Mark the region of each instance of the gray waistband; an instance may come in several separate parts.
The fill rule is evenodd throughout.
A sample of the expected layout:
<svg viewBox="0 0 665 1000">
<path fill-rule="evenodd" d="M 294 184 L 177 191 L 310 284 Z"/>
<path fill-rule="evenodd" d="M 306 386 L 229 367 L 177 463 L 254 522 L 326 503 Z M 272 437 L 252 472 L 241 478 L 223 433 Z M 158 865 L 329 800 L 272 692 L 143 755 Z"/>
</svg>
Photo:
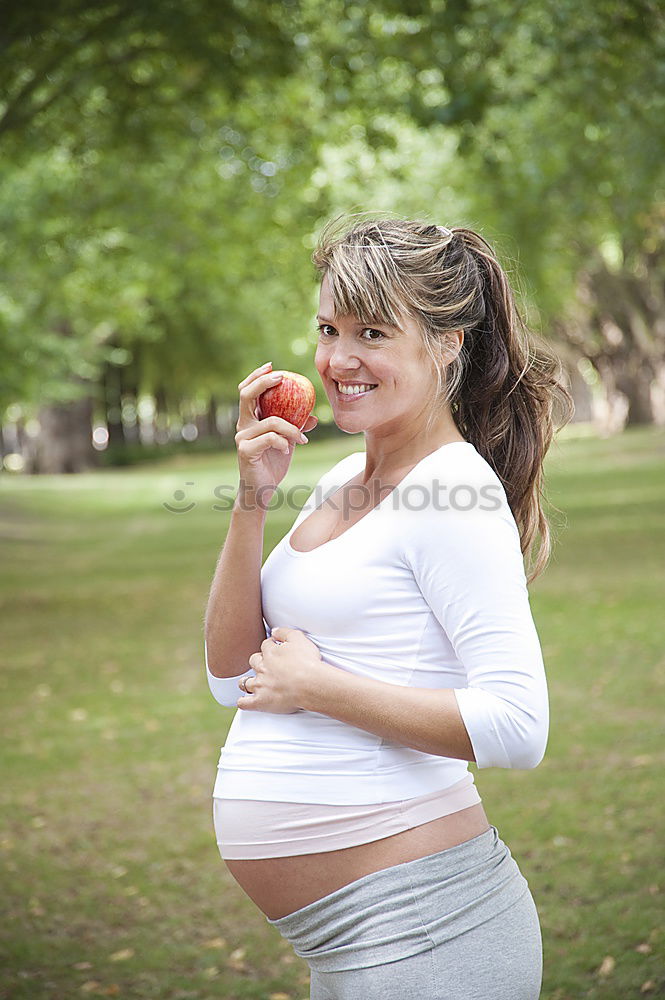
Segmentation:
<svg viewBox="0 0 665 1000">
<path fill-rule="evenodd" d="M 467 841 L 446 850 L 369 874 L 281 918 L 269 920 L 292 945 L 297 954 L 306 959 L 311 968 L 320 971 L 340 971 L 367 967 L 408 957 L 462 934 L 512 905 L 528 890 L 528 884 L 495 827 L 491 826 L 489 830 Z"/>
</svg>

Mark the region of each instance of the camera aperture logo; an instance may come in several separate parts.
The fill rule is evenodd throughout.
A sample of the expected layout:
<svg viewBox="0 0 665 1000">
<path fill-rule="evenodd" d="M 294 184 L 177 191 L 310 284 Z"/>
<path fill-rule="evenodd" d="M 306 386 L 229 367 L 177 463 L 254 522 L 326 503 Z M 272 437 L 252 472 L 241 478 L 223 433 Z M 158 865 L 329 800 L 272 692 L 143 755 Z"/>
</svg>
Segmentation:
<svg viewBox="0 0 665 1000">
<path fill-rule="evenodd" d="M 193 509 L 197 504 L 193 501 L 186 506 L 175 506 L 163 501 L 162 506 L 172 513 L 187 513 Z M 186 496 L 185 491 L 180 489 L 176 489 L 173 494 L 173 498 L 178 504 L 182 504 Z M 185 483 L 186 486 L 193 486 L 196 484 L 192 481 L 190 481 Z"/>
</svg>

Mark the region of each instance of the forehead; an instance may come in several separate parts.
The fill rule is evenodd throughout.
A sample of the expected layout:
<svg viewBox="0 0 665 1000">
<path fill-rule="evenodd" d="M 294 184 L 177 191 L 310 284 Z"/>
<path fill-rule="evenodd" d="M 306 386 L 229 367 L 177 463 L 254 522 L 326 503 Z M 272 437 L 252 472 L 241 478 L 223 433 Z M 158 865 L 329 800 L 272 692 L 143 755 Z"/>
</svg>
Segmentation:
<svg viewBox="0 0 665 1000">
<path fill-rule="evenodd" d="M 327 274 L 325 274 L 322 280 L 320 288 L 319 301 L 321 312 L 332 317 L 334 312 L 334 304 Z"/>
<path fill-rule="evenodd" d="M 357 314 L 345 312 L 341 313 L 337 312 L 328 276 L 325 274 L 320 285 L 319 302 L 319 313 L 330 320 L 344 318 L 358 318 Z M 407 333 L 415 328 L 414 321 L 403 312 L 398 314 L 399 326 L 396 327 L 382 315 L 363 315 L 362 322 L 369 323 L 373 322 L 384 327 L 389 327 L 400 332 Z"/>
</svg>

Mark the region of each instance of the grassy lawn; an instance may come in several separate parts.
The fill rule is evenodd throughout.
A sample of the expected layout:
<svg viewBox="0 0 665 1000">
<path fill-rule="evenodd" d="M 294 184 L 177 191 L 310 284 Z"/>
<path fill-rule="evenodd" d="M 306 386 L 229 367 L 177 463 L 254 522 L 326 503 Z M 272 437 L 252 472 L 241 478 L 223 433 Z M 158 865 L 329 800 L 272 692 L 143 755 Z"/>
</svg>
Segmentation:
<svg viewBox="0 0 665 1000">
<path fill-rule="evenodd" d="M 304 1000 L 308 995 L 308 969 L 226 872 L 215 845 L 210 799 L 219 752 L 234 711 L 215 704 L 205 682 L 201 622 L 237 479 L 234 452 L 83 475 L 0 478 L 0 531 L 3 539 L 1 700 L 5 758 L 2 783 L 1 996 L 15 1000 L 82 997 L 254 1000 Z M 662 792 L 665 679 L 665 433 L 638 429 L 608 440 L 575 435 L 560 437 L 546 462 L 556 548 L 549 568 L 530 586 L 531 604 L 543 647 L 550 687 L 551 731 L 546 758 L 534 771 L 474 770 L 485 808 L 529 881 L 541 916 L 545 958 L 543 1000 L 665 996 L 665 863 Z M 362 436 L 317 444 L 315 431 L 310 445 L 299 447 L 284 487 L 311 484 L 337 459 L 363 447 Z M 274 509 L 269 516 L 264 557 L 288 528 L 306 495 L 301 488 L 292 504 Z"/>
</svg>

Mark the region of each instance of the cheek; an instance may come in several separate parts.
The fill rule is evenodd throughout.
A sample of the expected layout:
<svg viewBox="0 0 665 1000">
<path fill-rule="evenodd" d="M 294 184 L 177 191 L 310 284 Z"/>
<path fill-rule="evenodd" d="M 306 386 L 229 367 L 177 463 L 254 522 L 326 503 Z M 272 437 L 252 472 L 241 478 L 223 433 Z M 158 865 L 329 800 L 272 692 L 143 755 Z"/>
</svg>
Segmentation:
<svg viewBox="0 0 665 1000">
<path fill-rule="evenodd" d="M 327 360 L 326 351 L 319 345 L 316 350 L 314 360 L 315 366 L 320 376 L 322 376 L 327 364 Z"/>
</svg>

